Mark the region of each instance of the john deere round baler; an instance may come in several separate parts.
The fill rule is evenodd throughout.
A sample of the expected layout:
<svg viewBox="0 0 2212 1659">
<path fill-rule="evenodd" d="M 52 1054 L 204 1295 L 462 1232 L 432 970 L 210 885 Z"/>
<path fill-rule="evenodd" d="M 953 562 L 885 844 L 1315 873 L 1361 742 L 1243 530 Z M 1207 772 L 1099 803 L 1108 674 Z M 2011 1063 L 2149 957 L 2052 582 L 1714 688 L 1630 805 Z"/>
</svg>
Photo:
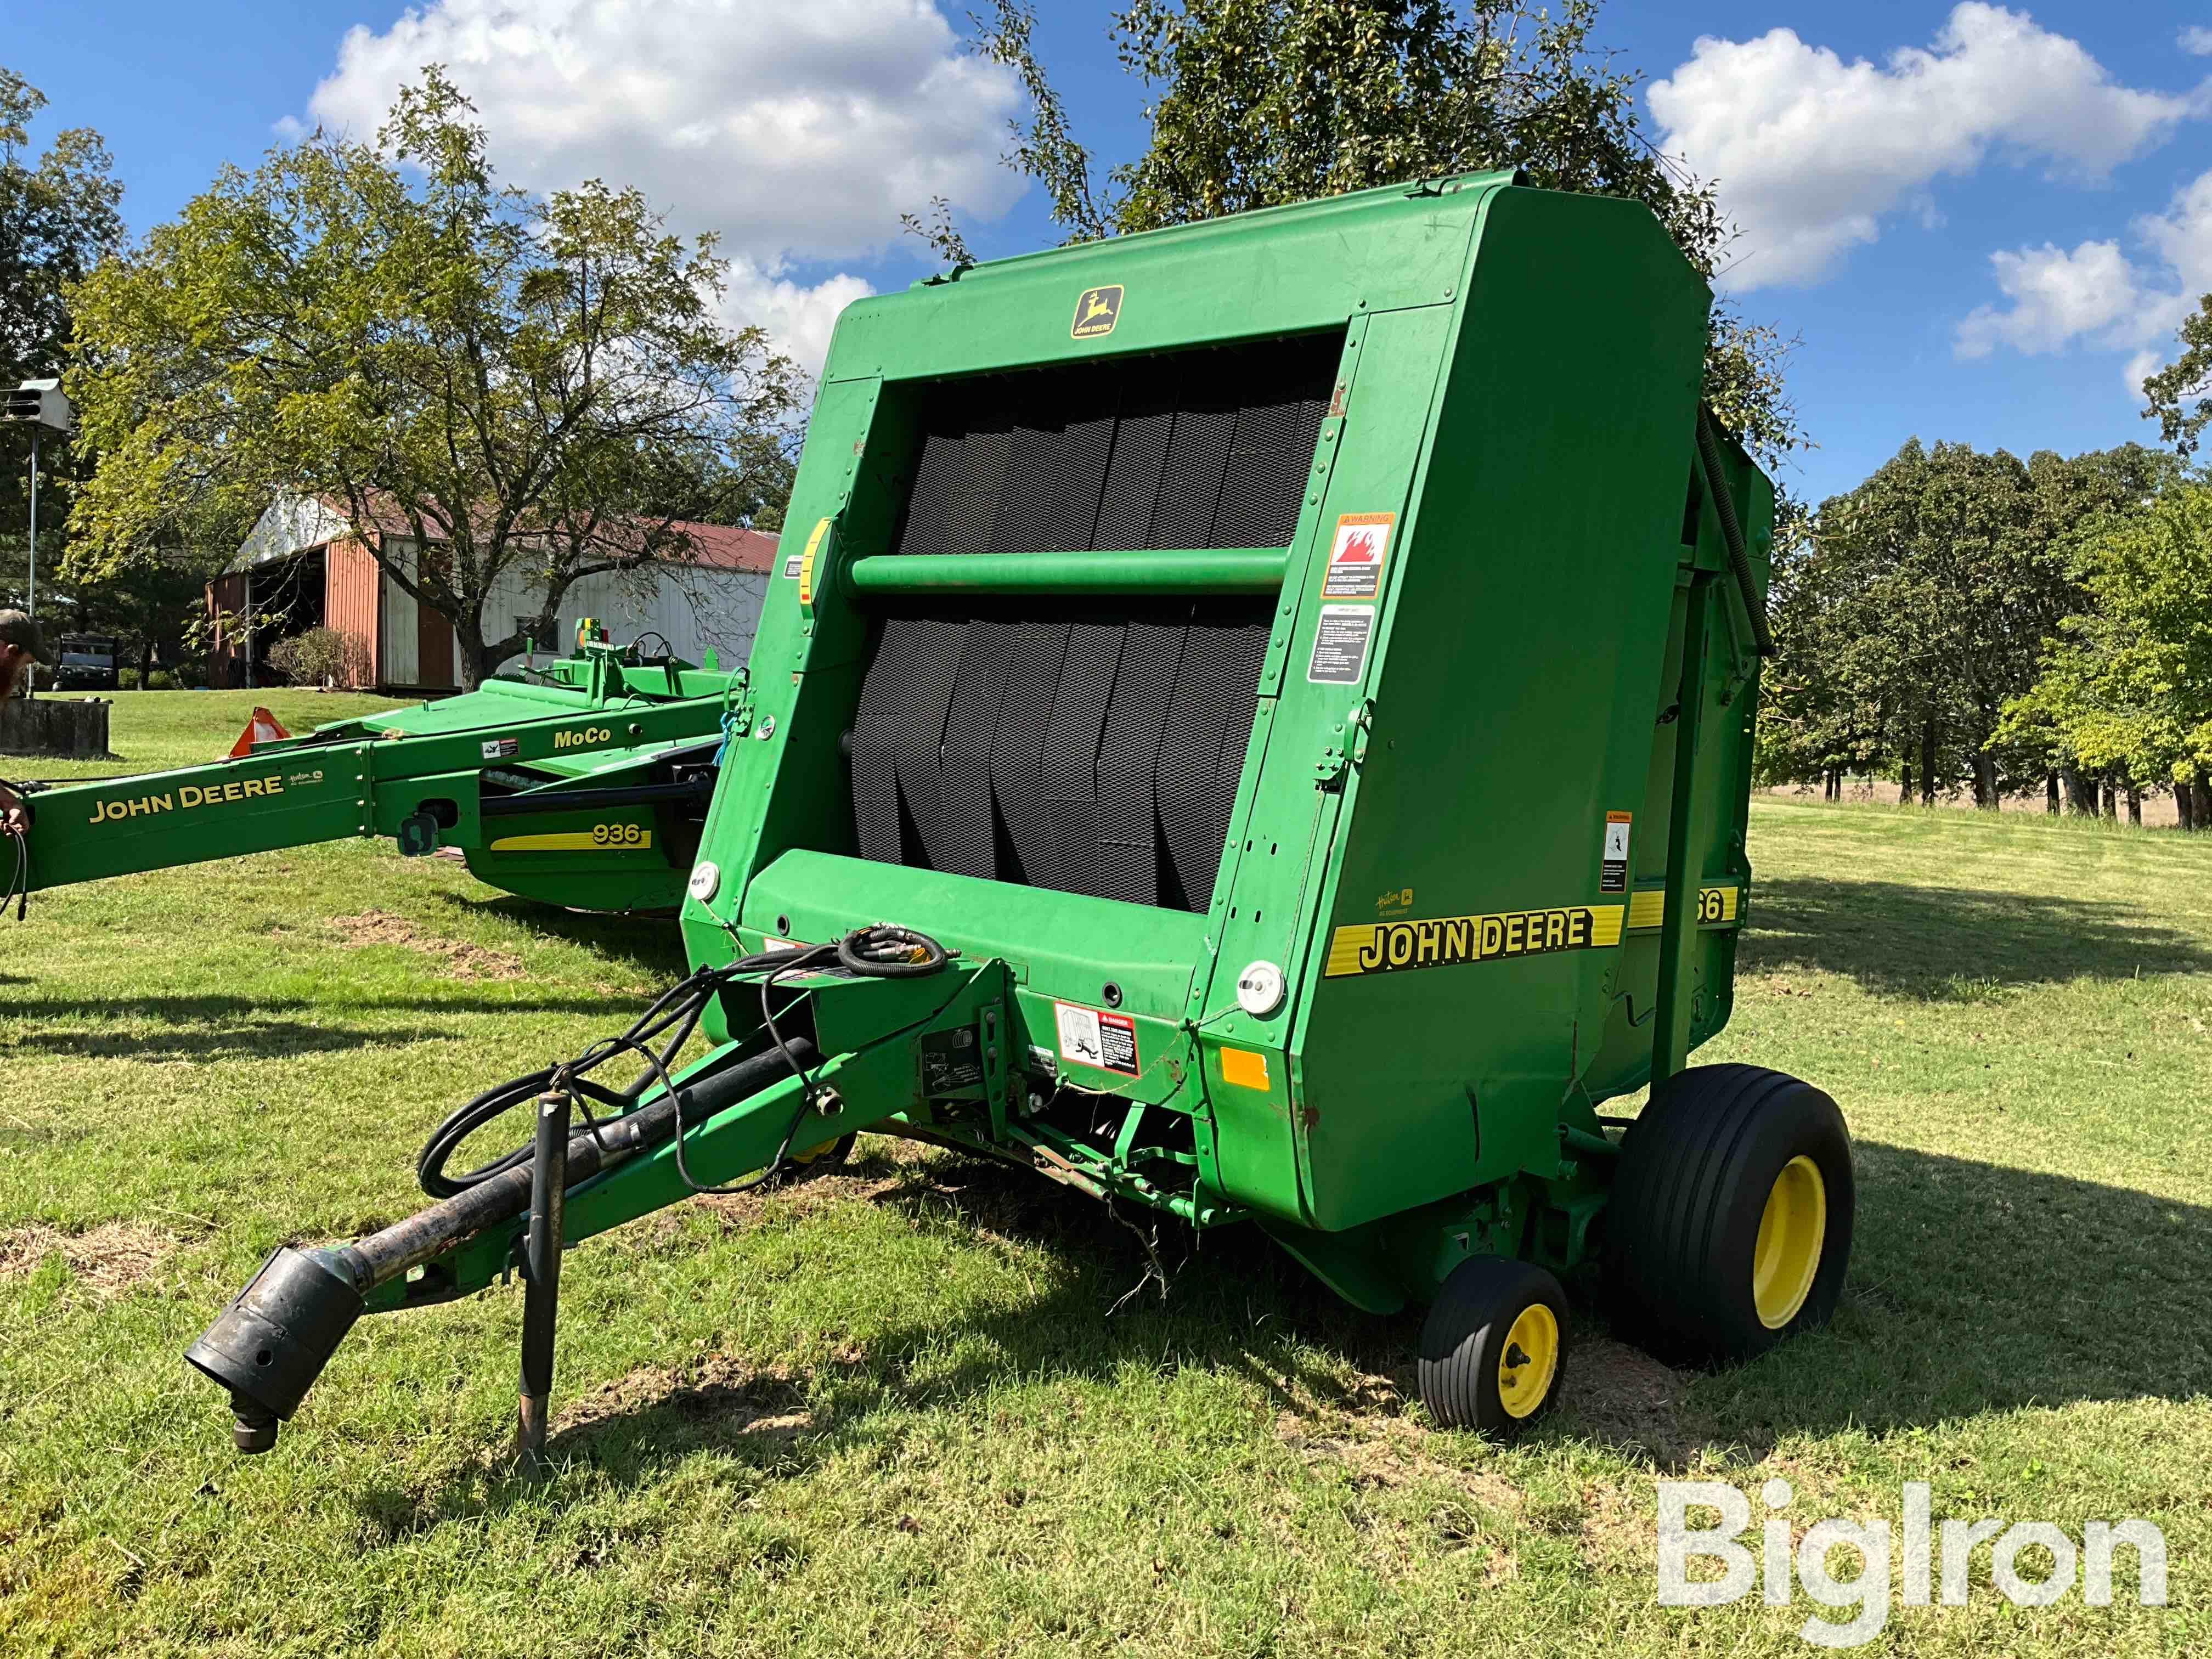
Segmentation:
<svg viewBox="0 0 2212 1659">
<path fill-rule="evenodd" d="M 852 306 L 837 325 L 733 743 L 723 762 L 681 921 L 696 971 L 626 1034 L 471 1102 L 424 1149 L 430 1209 L 349 1246 L 276 1252 L 188 1356 L 233 1395 L 241 1447 L 266 1447 L 355 1318 L 471 1291 L 518 1265 L 527 1279 L 523 1438 L 543 1435 L 560 1247 L 717 1182 L 777 1180 L 872 1129 L 1023 1164 L 1096 1200 L 1164 1212 L 1196 1229 L 1255 1224 L 1345 1298 L 1380 1314 L 1427 1302 L 1420 1388 L 1439 1421 L 1513 1431 L 1556 1399 L 1569 1336 L 1559 1274 L 1602 1259 L 1619 1314 L 1670 1354 L 1749 1356 L 1831 1311 L 1850 1252 L 1853 1190 L 1848 1137 L 1828 1097 L 1778 1073 L 1684 1064 L 1725 1023 L 1752 877 L 1744 840 L 1771 498 L 1766 481 L 1699 408 L 1709 292 L 1647 210 L 1629 202 L 1542 192 L 1500 173 L 1389 189 L 1001 261 Z M 538 1112 L 536 1141 L 466 1176 L 444 1166 L 475 1128 L 526 1103 Z M 1651 1101 L 1632 1125 L 1600 1109 L 1650 1084 Z M 641 1068 L 624 1088 L 596 1080 L 610 1064 Z"/>
</svg>

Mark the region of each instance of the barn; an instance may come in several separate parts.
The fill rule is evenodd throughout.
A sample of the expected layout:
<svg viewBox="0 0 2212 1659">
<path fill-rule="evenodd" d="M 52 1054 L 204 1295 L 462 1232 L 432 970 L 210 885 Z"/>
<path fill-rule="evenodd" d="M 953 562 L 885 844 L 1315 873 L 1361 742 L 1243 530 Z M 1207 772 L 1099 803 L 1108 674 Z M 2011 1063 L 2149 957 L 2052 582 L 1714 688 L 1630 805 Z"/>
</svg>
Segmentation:
<svg viewBox="0 0 2212 1659">
<path fill-rule="evenodd" d="M 204 596 L 213 641 L 209 681 L 220 688 L 271 683 L 264 657 L 275 641 L 321 625 L 342 629 L 360 642 L 361 687 L 401 693 L 451 692 L 459 684 L 459 659 L 450 622 L 407 593 L 371 553 L 372 541 L 389 562 L 411 575 L 422 551 L 401 520 L 359 535 L 344 515 L 313 496 L 287 494 L 271 503 Z M 711 649 L 725 665 L 743 662 L 750 650 L 777 544 L 773 533 L 726 526 L 684 522 L 696 559 L 645 574 L 587 575 L 569 588 L 561 605 L 561 635 L 540 647 L 556 654 L 568 649 L 578 620 L 595 617 L 618 642 L 658 634 L 675 654 L 697 663 Z M 540 611 L 544 589 L 513 571 L 502 575 L 485 608 L 486 627 L 525 627 Z M 236 623 L 258 613 L 280 618 L 256 633 Z"/>
</svg>

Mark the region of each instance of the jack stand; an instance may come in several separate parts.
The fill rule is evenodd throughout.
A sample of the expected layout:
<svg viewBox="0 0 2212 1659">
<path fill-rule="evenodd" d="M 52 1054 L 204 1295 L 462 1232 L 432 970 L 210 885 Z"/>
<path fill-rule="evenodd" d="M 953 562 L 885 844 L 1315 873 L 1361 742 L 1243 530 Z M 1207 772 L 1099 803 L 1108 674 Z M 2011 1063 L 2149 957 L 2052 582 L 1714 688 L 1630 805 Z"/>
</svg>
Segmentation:
<svg viewBox="0 0 2212 1659">
<path fill-rule="evenodd" d="M 564 1091 L 549 1090 L 538 1098 L 531 1211 L 526 1238 L 524 1273 L 526 1286 L 516 1449 L 519 1460 L 533 1466 L 542 1462 L 552 1377 L 565 1201 L 571 1099 Z"/>
</svg>

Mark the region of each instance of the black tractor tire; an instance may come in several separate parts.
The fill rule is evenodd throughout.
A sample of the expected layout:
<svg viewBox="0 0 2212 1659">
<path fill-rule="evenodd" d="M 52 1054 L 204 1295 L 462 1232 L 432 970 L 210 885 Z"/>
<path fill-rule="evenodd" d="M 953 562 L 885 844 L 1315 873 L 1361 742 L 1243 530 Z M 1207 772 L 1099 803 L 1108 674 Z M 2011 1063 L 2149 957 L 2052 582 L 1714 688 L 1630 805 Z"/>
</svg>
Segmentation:
<svg viewBox="0 0 2212 1659">
<path fill-rule="evenodd" d="M 1794 1077 L 1764 1067 L 1732 1064 L 1689 1068 L 1662 1083 L 1626 1135 L 1606 1218 L 1606 1261 L 1614 1315 L 1625 1329 L 1661 1358 L 1703 1366 L 1743 1361 L 1830 1319 L 1840 1296 L 1853 1239 L 1855 1186 L 1850 1137 L 1840 1111 L 1828 1094 Z"/>
<path fill-rule="evenodd" d="M 1557 1278 L 1541 1267 L 1510 1258 L 1481 1255 L 1462 1263 L 1446 1279 L 1429 1310 L 1422 1334 L 1418 1370 L 1419 1395 L 1438 1427 L 1473 1429 L 1501 1440 L 1516 1437 L 1541 1418 L 1558 1399 L 1567 1358 L 1568 1322 L 1565 1293 Z"/>
</svg>

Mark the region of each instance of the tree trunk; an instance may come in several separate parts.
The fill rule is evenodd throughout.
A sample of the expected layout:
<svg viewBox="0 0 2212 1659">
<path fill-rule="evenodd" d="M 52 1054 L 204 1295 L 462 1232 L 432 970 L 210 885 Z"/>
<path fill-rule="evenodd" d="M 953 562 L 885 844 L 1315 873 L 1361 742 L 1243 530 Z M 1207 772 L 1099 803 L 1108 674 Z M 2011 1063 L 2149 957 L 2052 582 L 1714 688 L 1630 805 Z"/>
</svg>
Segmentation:
<svg viewBox="0 0 2212 1659">
<path fill-rule="evenodd" d="M 1935 779 L 1937 743 L 1935 720 L 1931 718 L 1924 722 L 1921 736 L 1920 775 L 1921 803 L 1923 807 L 1933 807 L 1936 794 Z"/>
<path fill-rule="evenodd" d="M 2129 823 L 2139 828 L 2142 822 L 2142 794 L 2139 786 L 2130 779 L 2125 786 L 2125 797 Z"/>
<path fill-rule="evenodd" d="M 2108 820 L 2117 820 L 2118 810 L 2118 798 L 2114 778 L 2109 774 L 2103 778 L 2101 786 L 2102 815 Z"/>
<path fill-rule="evenodd" d="M 2193 818 L 2197 830 L 2202 832 L 2212 830 L 2212 787 L 2200 780 L 2191 785 L 2193 799 Z"/>
<path fill-rule="evenodd" d="M 1909 745 L 1901 755 L 1900 781 L 1898 805 L 1910 805 L 1913 795 L 1914 781 L 1912 752 Z"/>
<path fill-rule="evenodd" d="M 2053 771 L 2046 773 L 2046 811 L 2051 815 L 2057 816 L 2060 811 L 2060 795 L 2058 775 Z"/>
<path fill-rule="evenodd" d="M 2001 807 L 1995 759 L 1978 746 L 1973 756 L 1973 781 L 1975 804 L 1978 810 L 1996 811 Z"/>
<path fill-rule="evenodd" d="M 2061 767 L 2060 775 L 2064 786 L 2068 811 L 2074 816 L 2094 816 L 2097 811 L 2096 792 L 2093 783 L 2076 766 L 2066 765 Z"/>
</svg>

